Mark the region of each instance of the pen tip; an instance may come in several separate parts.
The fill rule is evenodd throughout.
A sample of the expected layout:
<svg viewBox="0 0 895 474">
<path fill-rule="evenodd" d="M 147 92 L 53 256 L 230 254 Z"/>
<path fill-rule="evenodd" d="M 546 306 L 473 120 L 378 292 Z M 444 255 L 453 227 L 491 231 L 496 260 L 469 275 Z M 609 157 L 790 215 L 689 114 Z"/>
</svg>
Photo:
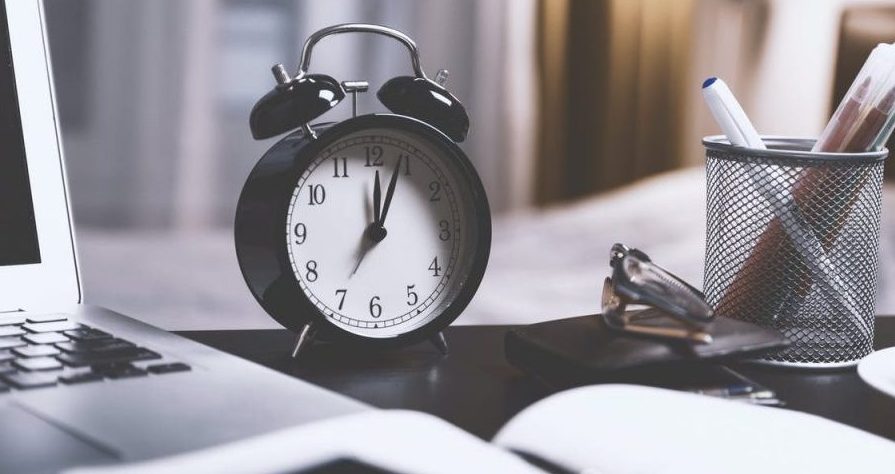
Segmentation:
<svg viewBox="0 0 895 474">
<path fill-rule="evenodd" d="M 717 77 L 713 76 L 708 78 L 703 82 L 702 87 L 703 89 L 708 87 L 715 83 L 718 79 Z"/>
</svg>

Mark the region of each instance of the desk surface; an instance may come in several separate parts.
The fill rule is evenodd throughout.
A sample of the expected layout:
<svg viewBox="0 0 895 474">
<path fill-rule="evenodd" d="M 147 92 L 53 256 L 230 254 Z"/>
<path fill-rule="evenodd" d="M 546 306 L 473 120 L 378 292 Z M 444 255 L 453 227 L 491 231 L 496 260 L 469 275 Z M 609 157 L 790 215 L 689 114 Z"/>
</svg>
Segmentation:
<svg viewBox="0 0 895 474">
<path fill-rule="evenodd" d="M 422 344 L 391 352 L 369 353 L 347 352 L 331 345 L 317 345 L 299 363 L 288 357 L 295 336 L 284 330 L 191 331 L 178 333 L 186 337 L 382 408 L 398 408 L 418 410 L 436 415 L 482 438 L 489 439 L 513 416 L 527 406 L 551 393 L 548 389 L 528 378 L 504 360 L 504 332 L 513 326 L 462 326 L 449 328 L 445 335 L 452 351 L 444 358 L 430 345 Z M 895 440 L 895 401 L 875 391 L 860 379 L 854 369 L 822 372 L 740 365 L 735 367 L 738 371 L 777 391 L 789 408 L 819 415 Z M 895 345 L 895 317 L 877 318 L 875 347 L 881 348 Z"/>
</svg>

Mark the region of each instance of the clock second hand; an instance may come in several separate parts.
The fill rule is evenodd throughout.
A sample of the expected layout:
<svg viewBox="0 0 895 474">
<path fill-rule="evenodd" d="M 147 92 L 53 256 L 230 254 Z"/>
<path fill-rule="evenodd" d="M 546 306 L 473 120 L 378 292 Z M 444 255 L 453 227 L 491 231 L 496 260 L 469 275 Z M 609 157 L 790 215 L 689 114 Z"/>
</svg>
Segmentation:
<svg viewBox="0 0 895 474">
<path fill-rule="evenodd" d="M 364 258 L 370 249 L 374 246 L 376 242 L 371 235 L 379 220 L 381 205 L 381 190 L 379 172 L 376 169 L 373 190 L 373 222 L 367 225 L 362 233 L 360 245 L 356 253 L 357 260 L 354 268 L 349 276 L 349 278 L 356 274 Z"/>
<path fill-rule="evenodd" d="M 375 244 L 366 237 L 362 237 L 361 241 L 360 246 L 357 253 L 359 255 L 354 268 L 349 277 L 353 276 L 358 270 L 362 262 L 369 251 Z"/>
</svg>

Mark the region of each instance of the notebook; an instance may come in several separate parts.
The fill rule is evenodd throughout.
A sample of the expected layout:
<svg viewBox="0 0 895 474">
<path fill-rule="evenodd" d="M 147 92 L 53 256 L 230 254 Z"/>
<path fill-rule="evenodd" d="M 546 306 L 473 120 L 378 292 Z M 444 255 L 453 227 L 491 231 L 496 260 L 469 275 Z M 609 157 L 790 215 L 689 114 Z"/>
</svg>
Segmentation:
<svg viewBox="0 0 895 474">
<path fill-rule="evenodd" d="M 331 466 L 362 466 L 366 471 L 432 474 L 467 472 L 549 473 L 554 472 L 672 473 L 861 472 L 888 472 L 895 463 L 895 442 L 816 416 L 778 408 L 760 407 L 675 391 L 631 385 L 597 385 L 567 390 L 531 405 L 509 421 L 489 443 L 430 415 L 409 411 L 374 411 L 326 420 L 188 454 L 131 465 L 76 470 L 82 474 L 138 474 L 154 472 L 333 472 Z"/>
</svg>

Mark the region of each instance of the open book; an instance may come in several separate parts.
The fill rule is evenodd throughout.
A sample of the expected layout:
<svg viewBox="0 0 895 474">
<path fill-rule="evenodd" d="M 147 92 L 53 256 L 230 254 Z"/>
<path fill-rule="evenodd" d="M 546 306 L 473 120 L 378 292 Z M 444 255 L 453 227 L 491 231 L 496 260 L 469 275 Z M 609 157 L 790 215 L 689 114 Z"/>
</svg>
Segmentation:
<svg viewBox="0 0 895 474">
<path fill-rule="evenodd" d="M 750 474 L 776 472 L 890 472 L 895 464 L 895 443 L 845 425 L 795 411 L 749 405 L 680 392 L 629 385 L 602 385 L 574 389 L 551 396 L 529 407 L 508 422 L 489 444 L 435 417 L 417 412 L 380 410 L 326 420 L 188 454 L 131 465 L 76 469 L 78 473 L 235 472 L 269 473 L 304 472 L 350 472 L 447 473 L 485 472 L 502 473 L 585 472 L 602 473 L 741 472 Z"/>
</svg>

